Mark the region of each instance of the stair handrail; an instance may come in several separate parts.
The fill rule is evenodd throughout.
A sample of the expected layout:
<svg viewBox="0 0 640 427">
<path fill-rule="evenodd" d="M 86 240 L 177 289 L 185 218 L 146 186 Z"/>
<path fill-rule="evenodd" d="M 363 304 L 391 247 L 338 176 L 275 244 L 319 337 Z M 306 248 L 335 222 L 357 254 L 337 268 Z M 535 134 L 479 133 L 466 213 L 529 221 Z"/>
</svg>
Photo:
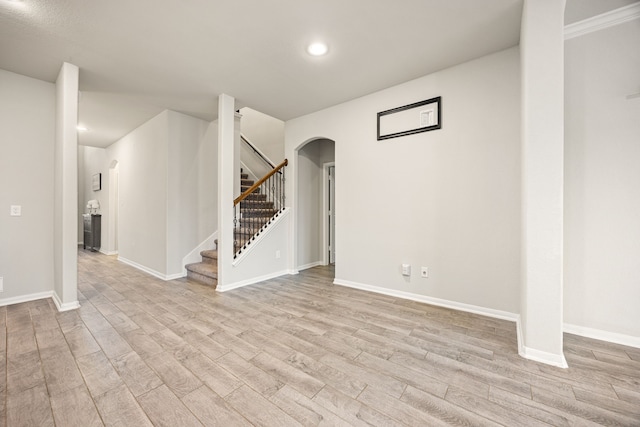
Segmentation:
<svg viewBox="0 0 640 427">
<path fill-rule="evenodd" d="M 272 176 L 275 174 L 280 172 L 282 168 L 288 165 L 288 159 L 284 159 L 278 166 L 274 166 L 272 170 L 255 183 L 234 200 L 234 207 L 239 203 L 246 198 Z"/>
<path fill-rule="evenodd" d="M 241 133 L 240 136 L 241 140 L 249 146 L 257 156 L 261 158 L 264 162 L 268 164 L 272 169 L 276 167 L 263 153 L 248 140 L 245 135 Z"/>
</svg>

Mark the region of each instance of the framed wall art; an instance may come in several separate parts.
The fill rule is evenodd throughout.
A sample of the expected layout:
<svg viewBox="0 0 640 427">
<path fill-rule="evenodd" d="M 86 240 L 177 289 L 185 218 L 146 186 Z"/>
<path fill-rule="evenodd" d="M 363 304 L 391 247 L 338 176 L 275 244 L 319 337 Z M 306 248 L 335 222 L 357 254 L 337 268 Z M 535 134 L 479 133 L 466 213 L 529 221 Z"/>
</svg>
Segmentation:
<svg viewBox="0 0 640 427">
<path fill-rule="evenodd" d="M 377 113 L 377 140 L 382 140 L 424 132 L 442 128 L 442 116 L 441 97 L 436 97 L 430 99 L 399 107 Z"/>
<path fill-rule="evenodd" d="M 92 176 L 92 187 L 93 191 L 100 191 L 101 189 L 101 173 L 97 173 Z"/>
</svg>

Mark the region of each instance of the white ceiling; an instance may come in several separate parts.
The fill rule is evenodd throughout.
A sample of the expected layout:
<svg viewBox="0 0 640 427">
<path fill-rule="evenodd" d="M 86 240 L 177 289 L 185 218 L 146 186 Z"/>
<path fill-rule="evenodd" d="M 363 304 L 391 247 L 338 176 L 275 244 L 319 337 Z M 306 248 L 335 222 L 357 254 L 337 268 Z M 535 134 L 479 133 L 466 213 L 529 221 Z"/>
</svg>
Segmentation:
<svg viewBox="0 0 640 427">
<path fill-rule="evenodd" d="M 236 98 L 237 108 L 248 106 L 284 121 L 516 45 L 519 41 L 522 0 L 272 0 L 102 0 L 25 0 L 21 4 L 0 0 L 0 68 L 53 83 L 64 60 L 80 67 L 80 122 L 91 130 L 78 136 L 82 145 L 107 146 L 163 110 L 171 109 L 208 120 L 217 117 L 217 95 L 226 93 Z M 326 57 L 312 58 L 305 53 L 306 45 L 315 40 L 325 40 L 331 50 Z"/>
</svg>

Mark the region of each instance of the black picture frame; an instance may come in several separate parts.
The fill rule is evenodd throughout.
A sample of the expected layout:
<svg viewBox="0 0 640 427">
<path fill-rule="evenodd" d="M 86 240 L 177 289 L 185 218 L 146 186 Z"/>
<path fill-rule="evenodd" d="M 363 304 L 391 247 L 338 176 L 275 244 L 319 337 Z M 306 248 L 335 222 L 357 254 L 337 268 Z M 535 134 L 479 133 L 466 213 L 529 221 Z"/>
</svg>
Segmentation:
<svg viewBox="0 0 640 427">
<path fill-rule="evenodd" d="M 377 113 L 377 140 L 379 141 L 443 128 L 442 127 L 442 98 L 439 96 L 433 98 L 391 109 Z"/>
<path fill-rule="evenodd" d="M 100 191 L 101 189 L 101 173 L 97 173 L 92 176 L 92 187 L 93 191 Z"/>
</svg>

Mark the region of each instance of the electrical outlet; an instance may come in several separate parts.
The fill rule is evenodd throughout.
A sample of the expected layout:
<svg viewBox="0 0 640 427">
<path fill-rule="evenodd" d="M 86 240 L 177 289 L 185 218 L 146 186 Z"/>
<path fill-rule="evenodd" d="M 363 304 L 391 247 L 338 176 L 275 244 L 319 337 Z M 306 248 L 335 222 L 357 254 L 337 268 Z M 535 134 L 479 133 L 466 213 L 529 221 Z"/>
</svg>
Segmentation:
<svg viewBox="0 0 640 427">
<path fill-rule="evenodd" d="M 10 211 L 10 215 L 13 216 L 21 216 L 21 206 L 19 205 L 11 205 Z"/>
<path fill-rule="evenodd" d="M 3 277 L 0 277 L 0 292 L 3 292 L 4 288 L 3 290 Z"/>
<path fill-rule="evenodd" d="M 428 278 L 428 267 L 422 267 L 421 270 L 421 277 L 424 278 Z"/>
<path fill-rule="evenodd" d="M 276 250 L 275 254 L 275 258 L 278 259 L 280 259 L 281 255 L 281 254 L 280 250 Z"/>
</svg>

